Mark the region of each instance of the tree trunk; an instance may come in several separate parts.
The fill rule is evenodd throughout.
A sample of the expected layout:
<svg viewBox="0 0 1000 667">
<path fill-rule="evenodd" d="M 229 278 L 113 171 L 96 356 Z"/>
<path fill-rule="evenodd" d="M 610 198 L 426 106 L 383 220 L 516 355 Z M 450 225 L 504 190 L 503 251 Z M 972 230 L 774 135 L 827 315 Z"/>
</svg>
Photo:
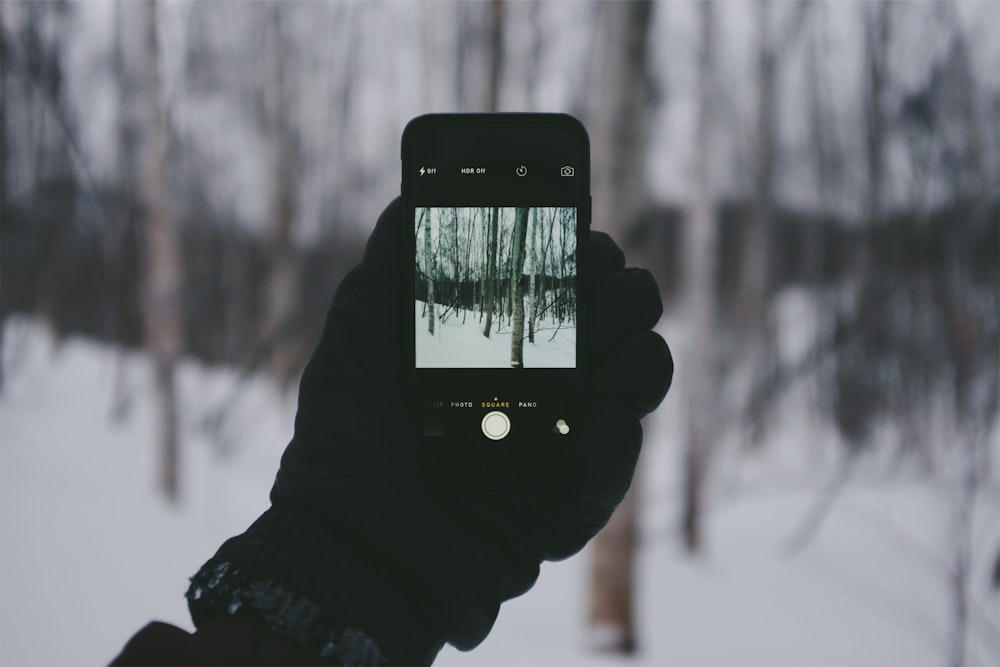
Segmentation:
<svg viewBox="0 0 1000 667">
<path fill-rule="evenodd" d="M 273 0 L 266 5 L 265 49 L 266 67 L 263 101 L 266 132 L 270 138 L 271 182 L 272 187 L 265 264 L 266 269 L 264 325 L 261 330 L 260 343 L 263 347 L 268 369 L 283 382 L 291 380 L 294 374 L 295 354 L 287 342 L 290 321 L 294 314 L 296 295 L 295 267 L 292 260 L 291 234 L 295 210 L 295 184 L 297 180 L 294 156 L 295 131 L 289 114 L 294 105 L 289 85 L 292 78 L 287 70 L 287 51 L 290 47 L 284 36 L 281 4 Z"/>
<path fill-rule="evenodd" d="M 718 395 L 713 358 L 714 352 L 714 286 L 717 228 L 715 219 L 714 186 L 716 149 L 713 142 L 715 97 L 715 4 L 707 2 L 699 5 L 701 17 L 701 35 L 697 64 L 696 134 L 693 161 L 694 180 L 690 208 L 685 225 L 683 246 L 686 262 L 684 283 L 687 288 L 688 349 L 686 355 L 690 369 L 683 385 L 687 435 L 682 503 L 682 528 L 685 547 L 693 554 L 703 548 L 702 523 L 706 475 L 715 432 L 713 427 Z"/>
<path fill-rule="evenodd" d="M 538 208 L 532 209 L 532 227 L 530 236 L 531 240 L 528 298 L 528 339 L 530 343 L 534 343 L 536 298 L 535 292 L 536 290 L 537 258 L 537 251 L 539 227 L 539 217 Z"/>
<path fill-rule="evenodd" d="M 487 100 L 486 110 L 495 112 L 500 110 L 500 92 L 505 61 L 504 40 L 504 24 L 505 4 L 504 0 L 492 0 L 490 4 L 489 27 L 489 63 Z M 459 40 L 467 38 L 464 36 L 460 36 Z"/>
<path fill-rule="evenodd" d="M 636 2 L 603 4 L 600 9 L 607 13 L 609 32 L 602 76 L 606 88 L 595 110 L 594 158 L 595 189 L 593 195 L 594 226 L 622 230 L 647 203 L 648 192 L 644 169 L 651 93 L 650 80 L 649 37 L 654 16 L 654 4 L 648 0 Z M 600 631 L 592 648 L 630 654 L 637 649 L 633 592 L 637 506 L 634 491 L 629 495 L 595 539 L 589 624 Z M 556 295 L 564 296 L 567 273 L 566 253 L 562 252 Z M 559 298 L 557 317 L 561 320 L 576 313 L 571 300 Z M 567 221 L 560 215 L 560 234 L 566 233 Z M 560 248 L 566 248 L 564 236 Z"/>
<path fill-rule="evenodd" d="M 9 90 L 13 89 L 7 85 L 10 75 L 10 68 L 9 57 L 0 58 L 0 87 L 4 92 L 0 96 L 0 149 L 0 203 L 6 203 L 13 186 L 9 174 L 11 140 L 9 127 L 11 124 L 9 120 L 8 108 Z M 7 30 L 3 28 L 0 32 L 0 54 L 7 54 L 9 47 L 8 43 Z M 0 24 L 7 25 L 8 21 L 6 14 L 11 8 L 5 5 L 0 7 Z M 0 390 L 2 390 L 3 364 L 4 355 L 0 353 Z M 0 326 L 0 343 L 2 343 L 4 327 Z M 4 350 L 0 345 L 0 351 Z"/>
<path fill-rule="evenodd" d="M 880 330 L 884 306 L 881 292 L 893 278 L 884 273 L 879 263 L 873 261 L 872 252 L 876 230 L 884 215 L 885 149 L 885 95 L 890 2 L 883 1 L 863 5 L 865 21 L 864 28 L 865 70 L 862 99 L 864 104 L 867 187 L 864 216 L 867 220 L 843 284 L 836 307 L 841 319 L 847 317 L 865 323 L 857 335 L 846 342 L 838 351 L 834 373 L 833 405 L 836 423 L 848 446 L 858 450 L 867 443 L 876 414 L 877 379 L 872 372 L 875 363 L 874 350 L 881 344 L 871 338 Z"/>
<path fill-rule="evenodd" d="M 489 338 L 495 309 L 496 269 L 498 238 L 498 224 L 499 210 L 496 206 L 491 209 L 490 233 L 488 256 L 486 295 L 486 321 L 484 327 L 484 336 Z"/>
<path fill-rule="evenodd" d="M 606 50 L 602 51 L 604 64 L 600 72 L 604 93 L 595 97 L 591 126 L 594 183 L 593 200 L 593 222 L 596 227 L 619 233 L 629 225 L 648 203 L 649 194 L 645 166 L 652 93 L 650 82 L 654 80 L 650 69 L 649 38 L 654 18 L 654 3 L 650 0 L 602 3 L 596 7 L 606 15 L 600 25 L 607 26 Z"/>
<path fill-rule="evenodd" d="M 774 187 L 775 154 L 777 147 L 777 66 L 776 51 L 770 27 L 772 2 L 762 1 L 755 5 L 758 20 L 757 105 L 757 129 L 754 143 L 753 206 L 744 246 L 740 286 L 739 311 L 739 327 L 744 334 L 740 336 L 745 355 L 751 366 L 753 387 L 762 387 L 772 371 L 774 362 L 773 334 L 768 318 L 768 300 L 771 228 L 774 211 Z M 756 443 L 762 438 L 766 417 L 766 402 L 756 401 L 747 406 L 751 443 Z"/>
<path fill-rule="evenodd" d="M 511 367 L 523 368 L 524 304 L 523 276 L 525 257 L 525 246 L 529 208 L 517 208 L 515 212 L 515 221 L 512 254 L 511 285 L 512 316 L 513 320 L 512 325 L 513 331 L 511 353 Z"/>
<path fill-rule="evenodd" d="M 129 88 L 135 92 L 136 115 L 139 128 L 139 198 L 143 209 L 146 249 L 145 339 L 153 359 L 160 456 L 159 485 L 169 500 L 176 501 L 179 494 L 179 448 L 177 424 L 178 416 L 174 374 L 181 347 L 181 332 L 179 294 L 179 260 L 177 231 L 168 218 L 166 200 L 166 141 L 165 112 L 161 98 L 157 25 L 157 3 L 151 1 L 127 5 L 127 11 L 132 13 L 133 21 L 129 21 L 132 37 L 128 37 L 130 49 Z"/>
<path fill-rule="evenodd" d="M 122 227 L 123 231 L 140 216 L 138 197 L 139 150 L 138 141 L 140 121 L 136 99 L 134 64 L 130 68 L 128 58 L 136 49 L 127 42 L 128 31 L 134 30 L 134 23 L 130 23 L 122 2 L 114 4 L 114 36 L 113 65 L 118 95 L 116 146 L 116 175 L 123 194 L 123 207 L 126 218 Z M 131 402 L 131 390 L 127 381 L 127 355 L 124 351 L 117 357 L 111 411 L 112 421 L 121 422 L 129 414 Z M 127 299 L 122 284 L 124 279 L 119 273 L 115 281 L 116 298 L 115 319 L 115 335 L 123 335 L 122 331 Z"/>
<path fill-rule="evenodd" d="M 866 25 L 865 42 L 867 57 L 867 69 L 865 103 L 865 123 L 867 154 L 868 192 L 867 211 L 870 225 L 878 222 L 883 216 L 885 171 L 884 149 L 885 143 L 885 84 L 887 64 L 887 44 L 889 28 L 889 3 L 883 0 L 876 5 L 866 6 L 874 13 Z"/>
<path fill-rule="evenodd" d="M 596 539 L 591 572 L 590 623 L 592 630 L 592 647 L 598 650 L 627 654 L 633 654 L 637 648 L 637 641 L 634 597 L 635 581 L 635 558 L 639 486 L 639 476 L 636 475 L 623 501 L 599 535 L 600 549 Z M 622 558 L 622 553 L 629 557 Z"/>
</svg>

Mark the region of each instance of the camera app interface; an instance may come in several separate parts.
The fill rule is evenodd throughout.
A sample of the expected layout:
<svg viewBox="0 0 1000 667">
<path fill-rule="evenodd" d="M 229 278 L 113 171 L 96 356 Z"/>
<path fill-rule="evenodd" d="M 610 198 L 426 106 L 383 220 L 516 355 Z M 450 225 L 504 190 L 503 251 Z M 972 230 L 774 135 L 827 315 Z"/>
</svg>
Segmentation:
<svg viewBox="0 0 1000 667">
<path fill-rule="evenodd" d="M 576 368 L 577 317 L 576 280 L 577 211 L 575 207 L 525 207 L 481 206 L 473 207 L 417 207 L 414 212 L 415 269 L 414 284 L 415 362 L 417 368 L 515 369 Z"/>
</svg>

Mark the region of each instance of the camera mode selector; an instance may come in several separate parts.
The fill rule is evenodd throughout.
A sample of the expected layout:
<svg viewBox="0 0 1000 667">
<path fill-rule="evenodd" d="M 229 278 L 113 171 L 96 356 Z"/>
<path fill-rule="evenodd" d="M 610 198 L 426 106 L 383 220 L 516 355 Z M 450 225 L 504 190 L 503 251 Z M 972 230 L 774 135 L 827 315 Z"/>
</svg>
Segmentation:
<svg viewBox="0 0 1000 667">
<path fill-rule="evenodd" d="M 508 416 L 502 412 L 497 411 L 493 411 L 486 414 L 483 418 L 481 426 L 484 435 L 491 440 L 500 440 L 506 437 L 510 431 L 510 420 Z"/>
</svg>

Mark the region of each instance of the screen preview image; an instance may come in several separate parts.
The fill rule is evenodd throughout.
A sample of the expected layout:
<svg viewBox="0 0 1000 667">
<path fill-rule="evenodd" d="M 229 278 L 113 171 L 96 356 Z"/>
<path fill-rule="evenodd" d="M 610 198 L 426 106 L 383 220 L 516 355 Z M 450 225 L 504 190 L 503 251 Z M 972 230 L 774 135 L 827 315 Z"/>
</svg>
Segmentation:
<svg viewBox="0 0 1000 667">
<path fill-rule="evenodd" d="M 422 207 L 415 209 L 415 366 L 421 368 L 575 368 L 577 315 L 576 274 L 577 211 L 575 207 Z"/>
</svg>

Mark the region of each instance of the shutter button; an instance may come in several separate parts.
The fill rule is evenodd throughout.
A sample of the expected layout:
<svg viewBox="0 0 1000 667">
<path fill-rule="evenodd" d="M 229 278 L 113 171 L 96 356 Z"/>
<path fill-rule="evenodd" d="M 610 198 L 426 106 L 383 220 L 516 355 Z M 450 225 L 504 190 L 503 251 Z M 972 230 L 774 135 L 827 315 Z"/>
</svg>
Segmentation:
<svg viewBox="0 0 1000 667">
<path fill-rule="evenodd" d="M 483 419 L 481 425 L 482 430 L 485 436 L 492 440 L 500 440 L 504 438 L 509 434 L 510 428 L 510 421 L 507 415 L 498 411 L 494 411 L 486 414 Z"/>
</svg>

